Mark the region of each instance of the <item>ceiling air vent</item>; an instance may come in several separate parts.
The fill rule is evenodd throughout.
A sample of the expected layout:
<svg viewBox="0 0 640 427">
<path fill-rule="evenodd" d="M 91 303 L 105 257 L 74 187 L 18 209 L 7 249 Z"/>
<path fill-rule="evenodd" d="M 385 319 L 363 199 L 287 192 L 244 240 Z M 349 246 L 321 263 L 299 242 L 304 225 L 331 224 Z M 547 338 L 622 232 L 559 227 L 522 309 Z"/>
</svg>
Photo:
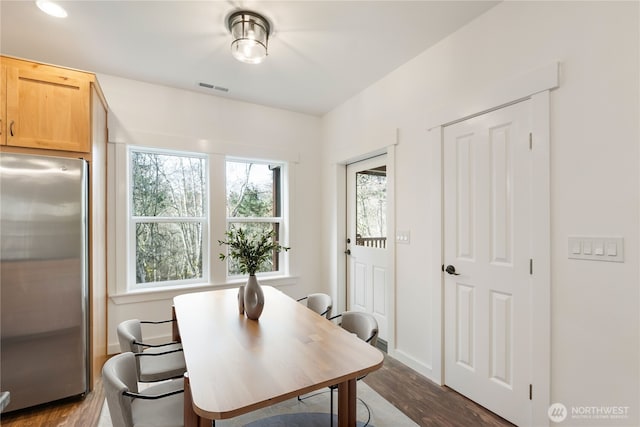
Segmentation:
<svg viewBox="0 0 640 427">
<path fill-rule="evenodd" d="M 230 89 L 220 86 L 216 86 L 212 84 L 201 82 L 197 84 L 201 87 L 205 87 L 204 88 L 217 90 L 223 92 L 228 92 L 229 90 Z"/>
</svg>

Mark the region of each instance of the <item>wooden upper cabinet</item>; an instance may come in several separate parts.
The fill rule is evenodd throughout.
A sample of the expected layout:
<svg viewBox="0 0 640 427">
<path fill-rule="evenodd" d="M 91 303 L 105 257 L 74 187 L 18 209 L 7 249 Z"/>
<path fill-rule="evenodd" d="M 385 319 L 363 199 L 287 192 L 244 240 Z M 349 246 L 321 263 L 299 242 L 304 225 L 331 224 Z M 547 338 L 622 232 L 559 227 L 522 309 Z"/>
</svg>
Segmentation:
<svg viewBox="0 0 640 427">
<path fill-rule="evenodd" d="M 6 83 L 3 88 L 3 99 L 7 99 L 3 114 L 3 142 L 10 146 L 91 153 L 91 85 L 95 80 L 95 76 L 89 73 L 30 62 L 11 58 L 1 57 Z"/>
<path fill-rule="evenodd" d="M 6 145 L 6 134 L 7 129 L 6 122 L 6 67 L 4 62 L 0 61 L 0 145 Z"/>
</svg>

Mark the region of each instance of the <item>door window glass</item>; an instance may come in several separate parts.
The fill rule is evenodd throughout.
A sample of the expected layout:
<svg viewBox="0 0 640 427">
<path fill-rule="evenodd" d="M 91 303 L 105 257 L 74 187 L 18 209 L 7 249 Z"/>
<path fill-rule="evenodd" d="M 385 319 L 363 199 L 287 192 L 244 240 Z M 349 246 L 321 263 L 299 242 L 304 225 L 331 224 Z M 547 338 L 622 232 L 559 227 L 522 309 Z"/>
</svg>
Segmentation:
<svg viewBox="0 0 640 427">
<path fill-rule="evenodd" d="M 359 172 L 356 173 L 356 245 L 375 248 L 386 248 L 386 232 L 387 228 L 386 221 L 386 212 L 387 208 L 386 191 L 387 178 L 386 173 L 386 166 L 379 167 Z"/>
</svg>

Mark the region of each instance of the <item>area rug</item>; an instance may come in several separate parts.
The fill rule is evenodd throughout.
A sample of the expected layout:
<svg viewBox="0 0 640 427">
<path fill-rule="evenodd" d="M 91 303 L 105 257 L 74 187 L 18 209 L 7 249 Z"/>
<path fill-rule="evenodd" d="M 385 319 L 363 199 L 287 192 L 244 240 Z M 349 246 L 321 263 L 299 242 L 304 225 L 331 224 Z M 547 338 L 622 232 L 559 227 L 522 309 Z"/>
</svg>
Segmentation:
<svg viewBox="0 0 640 427">
<path fill-rule="evenodd" d="M 325 427 L 331 425 L 328 415 L 330 403 L 328 390 L 300 402 L 298 399 L 293 399 L 228 420 L 216 421 L 216 427 Z M 358 382 L 358 397 L 363 400 L 370 409 L 371 417 L 367 427 L 414 427 L 419 426 L 363 382 Z M 358 399 L 357 406 L 359 427 L 364 426 L 368 418 L 367 407 Z M 98 427 L 112 427 L 107 405 L 105 401 L 102 411 Z M 334 395 L 334 405 L 337 405 L 336 400 Z M 337 422 L 333 421 L 336 427 Z"/>
</svg>

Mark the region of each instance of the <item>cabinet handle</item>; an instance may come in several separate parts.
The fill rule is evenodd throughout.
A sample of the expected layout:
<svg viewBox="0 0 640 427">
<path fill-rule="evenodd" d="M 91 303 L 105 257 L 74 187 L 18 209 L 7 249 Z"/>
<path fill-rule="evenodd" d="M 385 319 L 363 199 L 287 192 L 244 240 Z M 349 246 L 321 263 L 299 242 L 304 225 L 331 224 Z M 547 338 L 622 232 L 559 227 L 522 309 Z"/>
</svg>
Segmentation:
<svg viewBox="0 0 640 427">
<path fill-rule="evenodd" d="M 14 123 L 14 121 L 11 121 L 10 126 L 10 136 L 13 137 L 14 135 L 13 129 Z"/>
</svg>

